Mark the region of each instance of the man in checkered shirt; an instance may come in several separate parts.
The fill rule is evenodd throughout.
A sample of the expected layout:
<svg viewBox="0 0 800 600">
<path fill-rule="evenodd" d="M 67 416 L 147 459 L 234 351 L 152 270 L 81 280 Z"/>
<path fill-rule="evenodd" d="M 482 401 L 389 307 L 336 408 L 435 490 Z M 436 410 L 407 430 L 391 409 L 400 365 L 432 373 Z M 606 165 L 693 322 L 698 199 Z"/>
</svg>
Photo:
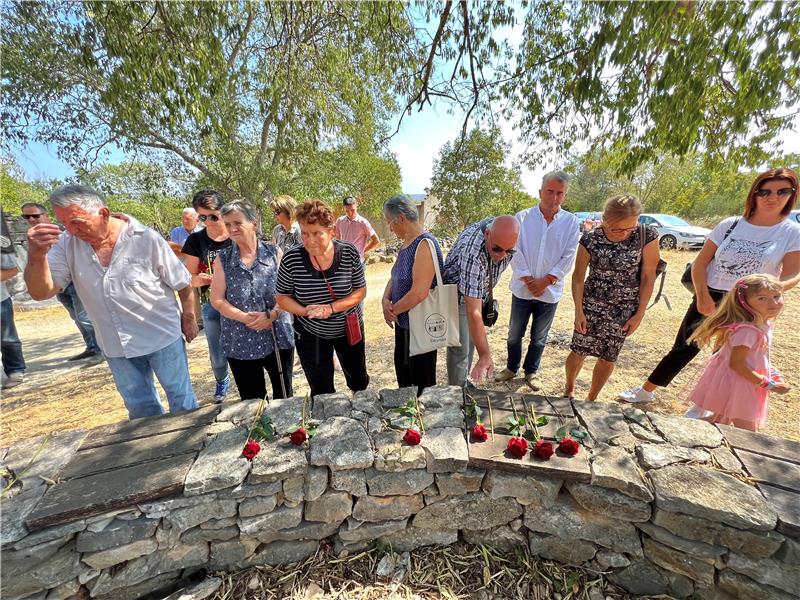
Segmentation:
<svg viewBox="0 0 800 600">
<path fill-rule="evenodd" d="M 444 283 L 457 284 L 459 293 L 459 326 L 461 346 L 447 348 L 447 367 L 449 384 L 462 386 L 466 382 L 468 372 L 473 382 L 493 377 L 494 365 L 482 315 L 483 305 L 488 301 L 490 292 L 511 261 L 519 234 L 519 223 L 513 216 L 505 215 L 497 217 L 491 217 L 470 225 L 462 232 L 446 258 L 443 275 Z M 478 353 L 478 361 L 469 373 L 475 349 Z"/>
</svg>

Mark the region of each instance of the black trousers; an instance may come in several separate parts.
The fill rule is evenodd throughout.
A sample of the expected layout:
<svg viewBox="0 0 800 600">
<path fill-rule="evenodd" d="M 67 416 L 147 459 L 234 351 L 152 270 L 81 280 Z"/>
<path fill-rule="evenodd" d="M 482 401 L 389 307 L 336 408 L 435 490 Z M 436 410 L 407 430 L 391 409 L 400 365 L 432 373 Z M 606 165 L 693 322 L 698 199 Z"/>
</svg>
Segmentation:
<svg viewBox="0 0 800 600">
<path fill-rule="evenodd" d="M 294 357 L 294 349 L 285 350 L 281 349 L 279 353 L 283 376 L 283 382 L 286 389 L 286 395 L 284 396 L 281 384 L 281 375 L 279 371 L 275 352 L 259 359 L 251 360 L 243 360 L 227 357 L 228 362 L 242 400 L 248 399 L 263 398 L 267 395 L 264 373 L 265 369 L 271 382 L 273 398 L 291 397 L 293 394 L 292 377 Z"/>
<path fill-rule="evenodd" d="M 333 339 L 321 338 L 303 329 L 299 323 L 295 321 L 296 337 L 296 347 L 299 358 L 310 387 L 312 397 L 322 393 L 335 393 L 333 354 L 335 352 L 339 360 L 348 388 L 354 392 L 366 389 L 369 382 L 369 376 L 366 368 L 365 345 L 362 327 L 362 339 L 358 344 L 351 346 L 348 342 L 346 336 Z"/>
<path fill-rule="evenodd" d="M 699 326 L 705 318 L 697 309 L 697 299 L 694 295 L 682 322 L 672 348 L 661 360 L 648 378 L 649 382 L 661 387 L 666 387 L 697 355 L 700 351 L 699 346 L 695 343 L 688 344 L 687 340 Z M 710 294 L 717 307 L 727 292 L 709 289 Z"/>
<path fill-rule="evenodd" d="M 437 350 L 414 356 L 409 356 L 410 336 L 410 330 L 394 325 L 395 339 L 394 362 L 398 386 L 402 387 L 417 386 L 417 396 L 420 396 L 425 388 L 436 385 Z"/>
</svg>

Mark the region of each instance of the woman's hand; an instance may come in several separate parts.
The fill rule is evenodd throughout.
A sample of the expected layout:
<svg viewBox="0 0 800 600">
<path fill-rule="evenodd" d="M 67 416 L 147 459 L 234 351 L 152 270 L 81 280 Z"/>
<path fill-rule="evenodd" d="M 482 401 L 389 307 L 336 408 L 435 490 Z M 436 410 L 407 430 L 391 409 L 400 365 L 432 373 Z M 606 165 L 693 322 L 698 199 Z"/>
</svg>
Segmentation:
<svg viewBox="0 0 800 600">
<path fill-rule="evenodd" d="M 318 304 L 314 305 L 307 305 L 307 312 L 306 317 L 312 319 L 326 319 L 330 318 L 333 314 L 333 309 L 331 304 Z"/>
<path fill-rule="evenodd" d="M 245 314 L 249 321 L 243 321 L 247 327 L 256 331 L 268 330 L 272 328 L 273 319 L 271 317 L 271 313 L 261 312 L 249 312 Z"/>
<path fill-rule="evenodd" d="M 637 312 L 623 325 L 622 330 L 627 336 L 631 336 L 638 328 L 642 321 L 645 314 Z"/>
<path fill-rule="evenodd" d="M 588 323 L 587 319 L 585 315 L 582 311 L 576 311 L 576 314 L 574 323 L 574 327 L 577 332 L 584 335 L 588 333 Z"/>
<path fill-rule="evenodd" d="M 397 322 L 397 317 L 393 310 L 393 306 L 391 301 L 385 298 L 384 298 L 382 302 L 382 307 L 383 311 L 384 319 L 387 325 L 391 328 L 393 328 L 393 324 Z"/>
<path fill-rule="evenodd" d="M 714 302 L 710 295 L 706 294 L 704 295 L 698 295 L 696 303 L 698 312 L 705 316 L 709 316 L 713 314 L 716 309 L 715 303 Z"/>
<path fill-rule="evenodd" d="M 789 385 L 784 382 L 780 382 L 775 384 L 774 384 L 770 391 L 777 393 L 782 395 L 788 393 L 791 389 Z"/>
<path fill-rule="evenodd" d="M 212 276 L 206 273 L 197 273 L 199 274 L 192 275 L 191 284 L 192 287 L 201 287 L 211 285 L 212 281 Z"/>
</svg>

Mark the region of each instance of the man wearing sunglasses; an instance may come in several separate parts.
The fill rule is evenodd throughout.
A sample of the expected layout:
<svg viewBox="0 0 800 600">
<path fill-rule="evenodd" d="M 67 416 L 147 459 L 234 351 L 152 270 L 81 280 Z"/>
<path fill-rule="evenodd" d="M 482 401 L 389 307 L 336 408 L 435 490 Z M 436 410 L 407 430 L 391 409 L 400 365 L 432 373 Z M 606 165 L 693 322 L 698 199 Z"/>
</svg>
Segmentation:
<svg viewBox="0 0 800 600">
<path fill-rule="evenodd" d="M 569 176 L 560 170 L 545 174 L 539 194 L 540 200 L 539 204 L 515 215 L 520 224 L 520 237 L 517 245 L 518 251 L 512 261 L 513 277 L 509 287 L 512 292 L 512 303 L 507 343 L 508 355 L 506 368 L 495 376 L 497 382 L 508 381 L 516 377 L 522 357 L 522 343 L 528 324 L 532 320 L 531 337 L 522 366 L 526 383 L 536 392 L 542 388 L 537 374 L 549 331 L 559 302 L 563 293 L 563 280 L 573 267 L 580 235 L 580 220 L 573 214 L 560 208 L 566 198 L 569 185 Z"/>
<path fill-rule="evenodd" d="M 448 384 L 462 386 L 466 383 L 468 373 L 475 382 L 493 377 L 494 366 L 486 330 L 496 319 L 496 304 L 493 299 L 492 291 L 503 272 L 511 262 L 520 231 L 519 223 L 513 216 L 504 215 L 497 217 L 491 217 L 470 225 L 461 233 L 446 259 L 442 276 L 444 283 L 457 284 L 459 293 L 459 327 L 461 346 L 447 348 Z M 478 361 L 470 373 L 473 356 L 477 348 Z M 485 315 L 494 313 L 490 318 Z"/>
<path fill-rule="evenodd" d="M 74 285 L 71 281 L 67 288 L 55 296 L 65 308 L 77 327 L 83 338 L 86 347 L 84 351 L 67 359 L 69 361 L 87 360 L 87 364 L 100 364 L 104 359 L 97 341 L 92 323 L 76 291 Z M 38 203 L 28 202 L 21 206 L 22 216 L 29 228 L 43 223 L 50 224 L 50 219 L 45 207 Z"/>
</svg>

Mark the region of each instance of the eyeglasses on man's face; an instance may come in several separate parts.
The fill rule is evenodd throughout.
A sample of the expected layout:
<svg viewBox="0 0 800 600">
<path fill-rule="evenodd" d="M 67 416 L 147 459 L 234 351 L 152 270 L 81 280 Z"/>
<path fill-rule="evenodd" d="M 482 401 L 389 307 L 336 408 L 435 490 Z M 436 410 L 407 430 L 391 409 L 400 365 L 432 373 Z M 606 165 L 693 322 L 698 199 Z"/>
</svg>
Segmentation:
<svg viewBox="0 0 800 600">
<path fill-rule="evenodd" d="M 516 251 L 516 248 L 507 249 L 497 245 L 492 244 L 491 249 L 493 253 L 498 254 L 505 254 L 509 256 L 513 256 Z"/>
<path fill-rule="evenodd" d="M 218 216 L 213 214 L 209 215 L 202 214 L 204 215 L 199 215 L 198 220 L 204 223 L 208 220 L 212 221 L 213 222 L 217 222 L 221 220 L 222 219 Z"/>
<path fill-rule="evenodd" d="M 25 214 L 21 215 L 22 217 L 23 218 L 27 220 L 40 218 L 41 217 L 47 213 L 36 213 L 34 214 Z"/>
<path fill-rule="evenodd" d="M 770 197 L 773 194 L 781 198 L 787 198 L 791 196 L 795 191 L 795 189 L 790 187 L 782 188 L 776 190 L 772 190 L 763 188 L 756 190 L 755 194 L 756 198 L 761 198 L 761 199 Z"/>
</svg>

